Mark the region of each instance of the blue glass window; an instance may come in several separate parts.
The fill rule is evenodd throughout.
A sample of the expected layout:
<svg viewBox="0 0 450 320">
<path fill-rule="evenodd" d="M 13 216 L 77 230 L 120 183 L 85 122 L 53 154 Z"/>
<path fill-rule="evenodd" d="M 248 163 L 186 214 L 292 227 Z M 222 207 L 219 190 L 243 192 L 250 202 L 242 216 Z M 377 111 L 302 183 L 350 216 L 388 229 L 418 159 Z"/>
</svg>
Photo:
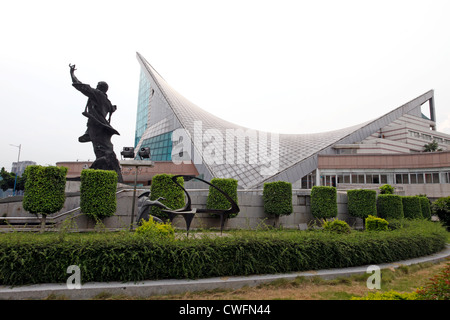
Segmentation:
<svg viewBox="0 0 450 320">
<path fill-rule="evenodd" d="M 150 147 L 150 160 L 155 161 L 170 161 L 172 160 L 171 156 L 172 152 L 172 132 L 168 132 L 145 140 L 142 142 L 141 147 Z"/>
</svg>

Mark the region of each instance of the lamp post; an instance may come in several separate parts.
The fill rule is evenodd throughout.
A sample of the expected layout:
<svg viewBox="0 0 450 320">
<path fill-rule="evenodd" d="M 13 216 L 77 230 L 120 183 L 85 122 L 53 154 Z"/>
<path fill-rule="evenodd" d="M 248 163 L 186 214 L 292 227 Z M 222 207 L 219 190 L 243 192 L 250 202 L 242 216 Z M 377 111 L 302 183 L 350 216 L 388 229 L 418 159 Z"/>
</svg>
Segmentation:
<svg viewBox="0 0 450 320">
<path fill-rule="evenodd" d="M 138 153 L 141 160 L 121 160 L 120 165 L 124 167 L 135 167 L 135 174 L 134 185 L 131 214 L 130 231 L 132 231 L 134 222 L 136 193 L 139 168 L 144 166 L 147 167 L 154 167 L 154 161 L 148 161 L 142 160 L 144 158 L 150 159 L 150 148 L 141 148 Z M 134 148 L 132 147 L 124 147 L 121 155 L 125 158 L 135 158 Z"/>
<path fill-rule="evenodd" d="M 10 144 L 10 146 L 18 147 L 19 149 L 18 154 L 17 167 L 19 168 L 20 155 L 21 149 L 21 144 L 17 145 Z M 15 179 L 13 192 L 13 196 L 15 196 L 16 186 L 17 183 L 18 169 L 17 172 L 15 176 Z"/>
</svg>

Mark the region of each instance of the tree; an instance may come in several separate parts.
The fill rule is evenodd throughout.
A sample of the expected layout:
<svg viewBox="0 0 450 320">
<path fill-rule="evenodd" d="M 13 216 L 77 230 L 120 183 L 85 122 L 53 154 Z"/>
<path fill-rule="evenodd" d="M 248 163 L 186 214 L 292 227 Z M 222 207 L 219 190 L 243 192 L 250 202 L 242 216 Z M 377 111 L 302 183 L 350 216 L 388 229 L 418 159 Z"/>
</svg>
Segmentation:
<svg viewBox="0 0 450 320">
<path fill-rule="evenodd" d="M 433 140 L 433 141 L 429 143 L 424 145 L 423 148 L 423 152 L 431 152 L 442 151 L 442 150 L 439 146 L 436 140 Z"/>
<path fill-rule="evenodd" d="M 42 216 L 41 221 L 41 232 L 43 232 L 45 227 L 46 216 L 57 212 L 62 209 L 65 201 L 65 191 L 66 177 L 68 169 L 65 167 L 50 166 L 46 167 L 35 165 L 26 167 L 25 171 L 27 176 L 27 180 L 25 186 L 25 192 L 23 200 L 23 208 L 30 213 Z"/>
<path fill-rule="evenodd" d="M 14 187 L 15 182 L 16 184 L 16 191 L 23 190 L 24 190 L 24 186 L 26 181 L 26 175 L 24 174 L 21 176 L 17 177 L 17 182 L 16 179 L 16 174 L 11 172 L 7 172 L 3 166 L 0 171 L 0 188 L 4 191 L 15 188 Z"/>
</svg>

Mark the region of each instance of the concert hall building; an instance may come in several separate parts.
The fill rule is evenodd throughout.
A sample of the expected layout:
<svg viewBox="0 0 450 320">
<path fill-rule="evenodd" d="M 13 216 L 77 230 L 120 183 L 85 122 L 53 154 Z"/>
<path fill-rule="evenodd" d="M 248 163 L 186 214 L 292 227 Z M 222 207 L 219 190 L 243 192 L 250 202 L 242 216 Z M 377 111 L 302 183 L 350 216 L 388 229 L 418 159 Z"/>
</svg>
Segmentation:
<svg viewBox="0 0 450 320">
<path fill-rule="evenodd" d="M 379 117 L 360 124 L 334 131 L 319 133 L 280 134 L 251 130 L 224 120 L 202 109 L 188 100 L 171 87 L 141 54 L 137 53 L 137 60 L 141 66 L 134 147 L 136 151 L 143 147 L 149 147 L 151 151 L 151 160 L 155 162 L 154 168 L 143 168 L 139 179 L 142 184 L 149 184 L 153 175 L 159 173 L 167 173 L 193 175 L 209 180 L 215 177 L 237 179 L 240 189 L 261 189 L 266 181 L 287 181 L 292 183 L 294 189 L 309 189 L 315 185 L 335 186 L 339 189 L 376 188 L 384 184 L 391 184 L 406 195 L 425 194 L 433 198 L 450 195 L 450 135 L 437 131 L 435 114 L 434 91 L 431 90 Z M 424 146 L 436 141 L 438 148 L 432 152 L 424 152 Z M 129 180 L 134 176 L 124 173 L 124 179 Z"/>
</svg>

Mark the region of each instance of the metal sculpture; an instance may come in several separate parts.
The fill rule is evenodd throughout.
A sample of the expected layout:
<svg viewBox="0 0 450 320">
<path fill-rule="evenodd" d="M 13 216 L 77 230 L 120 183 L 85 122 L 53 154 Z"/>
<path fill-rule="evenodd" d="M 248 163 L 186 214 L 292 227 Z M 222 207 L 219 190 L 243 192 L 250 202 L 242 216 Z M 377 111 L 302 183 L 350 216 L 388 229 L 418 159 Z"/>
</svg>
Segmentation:
<svg viewBox="0 0 450 320">
<path fill-rule="evenodd" d="M 172 177 L 172 181 L 180 188 L 183 190 L 187 197 L 187 203 L 183 208 L 174 210 L 172 209 L 163 209 L 162 211 L 167 214 L 170 221 L 172 221 L 178 215 L 182 215 L 186 223 L 187 236 L 189 234 L 190 226 L 193 219 L 196 213 L 210 213 L 219 215 L 220 217 L 221 234 L 222 234 L 225 221 L 230 214 L 237 213 L 240 211 L 239 207 L 235 201 L 225 192 L 216 186 L 207 181 L 200 178 L 190 176 L 182 175 L 176 175 Z M 201 181 L 218 190 L 230 203 L 231 207 L 225 210 L 219 209 L 210 209 L 192 208 L 191 203 L 191 199 L 189 194 L 186 189 L 177 182 L 177 177 L 183 177 L 185 181 L 190 181 L 188 180 L 195 179 Z"/>
<path fill-rule="evenodd" d="M 148 221 L 150 217 L 150 216 L 152 217 L 155 222 L 163 223 L 163 221 L 159 218 L 155 216 L 152 216 L 150 214 L 150 207 L 155 206 L 161 208 L 161 209 L 170 210 L 170 209 L 159 201 L 164 200 L 166 199 L 162 197 L 160 197 L 156 200 L 150 200 L 149 195 L 150 197 L 150 191 L 141 194 L 138 198 L 138 217 L 137 219 L 138 225 L 142 224 L 142 220 Z"/>
</svg>

